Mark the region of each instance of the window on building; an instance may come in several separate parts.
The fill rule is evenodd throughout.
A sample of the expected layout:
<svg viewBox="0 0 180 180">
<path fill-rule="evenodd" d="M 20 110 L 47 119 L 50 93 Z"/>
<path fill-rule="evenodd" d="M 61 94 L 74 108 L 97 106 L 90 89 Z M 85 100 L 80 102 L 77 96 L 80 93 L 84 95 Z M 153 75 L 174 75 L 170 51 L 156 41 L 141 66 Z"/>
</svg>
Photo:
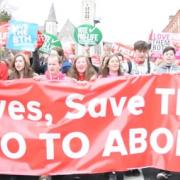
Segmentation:
<svg viewBox="0 0 180 180">
<path fill-rule="evenodd" d="M 90 6 L 89 8 L 88 4 L 86 4 L 85 11 L 85 19 L 89 19 L 90 15 L 89 17 L 90 13 Z"/>
</svg>

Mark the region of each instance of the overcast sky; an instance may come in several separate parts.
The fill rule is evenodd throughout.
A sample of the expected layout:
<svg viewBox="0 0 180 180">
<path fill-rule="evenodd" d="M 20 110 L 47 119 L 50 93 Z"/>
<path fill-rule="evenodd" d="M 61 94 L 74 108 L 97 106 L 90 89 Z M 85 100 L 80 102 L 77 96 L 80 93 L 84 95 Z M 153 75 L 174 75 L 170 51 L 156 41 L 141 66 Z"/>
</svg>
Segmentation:
<svg viewBox="0 0 180 180">
<path fill-rule="evenodd" d="M 179 10 L 180 6 L 180 0 L 96 0 L 96 16 L 101 18 L 101 23 L 96 26 L 103 32 L 103 41 L 119 41 L 125 44 L 133 44 L 137 40 L 141 39 L 146 40 L 148 37 L 148 35 L 152 29 L 156 32 L 160 32 L 167 24 L 170 15 L 174 15 Z M 5 0 L 5 2 L 9 4 L 12 9 L 14 8 L 14 12 L 16 19 L 32 22 L 38 23 L 43 25 L 48 16 L 49 10 L 52 2 L 54 2 L 57 19 L 59 23 L 59 30 L 63 25 L 68 18 L 69 18 L 74 25 L 77 26 L 81 24 L 80 12 L 80 8 L 81 0 L 21 0 Z"/>
</svg>

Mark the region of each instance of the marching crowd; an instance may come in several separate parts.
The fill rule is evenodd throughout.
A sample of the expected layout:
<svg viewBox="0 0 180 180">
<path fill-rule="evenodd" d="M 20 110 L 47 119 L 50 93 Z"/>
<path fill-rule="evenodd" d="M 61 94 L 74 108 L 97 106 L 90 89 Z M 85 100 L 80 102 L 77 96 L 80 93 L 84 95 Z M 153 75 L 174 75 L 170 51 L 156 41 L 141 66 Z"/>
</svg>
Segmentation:
<svg viewBox="0 0 180 180">
<path fill-rule="evenodd" d="M 141 40 L 134 43 L 134 56 L 132 60 L 128 60 L 124 58 L 123 54 L 119 52 L 113 54 L 100 57 L 102 66 L 98 67 L 94 64 L 93 65 L 92 57 L 82 55 L 70 60 L 65 57 L 63 49 L 59 47 L 53 48 L 49 54 L 50 55 L 46 55 L 40 56 L 38 49 L 34 51 L 31 58 L 22 52 L 19 52 L 11 56 L 11 60 L 0 60 L 0 80 L 9 80 L 27 78 L 32 78 L 37 81 L 48 80 L 68 80 L 72 81 L 77 82 L 78 85 L 86 85 L 90 81 L 96 81 L 97 79 L 110 78 L 114 78 L 118 76 L 137 75 L 137 76 L 146 74 L 177 73 L 177 75 L 180 71 L 179 60 L 176 60 L 175 56 L 176 54 L 175 48 L 171 46 L 165 48 L 162 53 L 162 58 L 155 61 L 151 59 L 149 52 L 150 48 L 150 44 Z M 139 176 L 141 172 L 137 169 L 124 172 L 111 172 L 102 174 L 88 175 L 89 174 L 81 175 L 60 175 L 51 177 L 45 176 L 38 177 L 28 176 L 5 175 L 1 175 L 0 178 L 11 180 L 28 179 L 39 179 L 43 180 L 48 179 L 87 179 L 96 179 L 101 180 L 106 179 L 117 180 L 122 178 L 122 174 L 125 174 L 127 176 Z M 168 179 L 168 177 L 173 176 L 173 172 L 164 171 L 159 170 L 155 179 Z"/>
</svg>

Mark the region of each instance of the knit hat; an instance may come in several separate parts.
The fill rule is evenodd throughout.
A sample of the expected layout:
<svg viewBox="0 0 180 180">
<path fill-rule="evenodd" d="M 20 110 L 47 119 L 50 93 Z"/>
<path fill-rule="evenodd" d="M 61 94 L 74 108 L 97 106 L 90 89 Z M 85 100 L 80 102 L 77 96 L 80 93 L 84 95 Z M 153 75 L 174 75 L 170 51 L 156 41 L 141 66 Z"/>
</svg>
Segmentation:
<svg viewBox="0 0 180 180">
<path fill-rule="evenodd" d="M 62 65 L 61 70 L 63 73 L 67 73 L 70 68 L 71 68 L 72 64 L 67 60 L 65 60 Z"/>
</svg>

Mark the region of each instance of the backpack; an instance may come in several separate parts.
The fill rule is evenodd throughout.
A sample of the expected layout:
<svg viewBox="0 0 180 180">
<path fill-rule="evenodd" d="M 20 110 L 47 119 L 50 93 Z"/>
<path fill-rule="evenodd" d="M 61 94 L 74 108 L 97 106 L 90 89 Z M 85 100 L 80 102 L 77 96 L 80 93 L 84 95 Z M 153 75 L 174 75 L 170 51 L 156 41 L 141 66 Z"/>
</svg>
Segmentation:
<svg viewBox="0 0 180 180">
<path fill-rule="evenodd" d="M 151 70 L 150 61 L 149 55 L 147 61 L 147 65 L 148 71 L 147 69 L 147 74 L 149 74 Z"/>
</svg>

